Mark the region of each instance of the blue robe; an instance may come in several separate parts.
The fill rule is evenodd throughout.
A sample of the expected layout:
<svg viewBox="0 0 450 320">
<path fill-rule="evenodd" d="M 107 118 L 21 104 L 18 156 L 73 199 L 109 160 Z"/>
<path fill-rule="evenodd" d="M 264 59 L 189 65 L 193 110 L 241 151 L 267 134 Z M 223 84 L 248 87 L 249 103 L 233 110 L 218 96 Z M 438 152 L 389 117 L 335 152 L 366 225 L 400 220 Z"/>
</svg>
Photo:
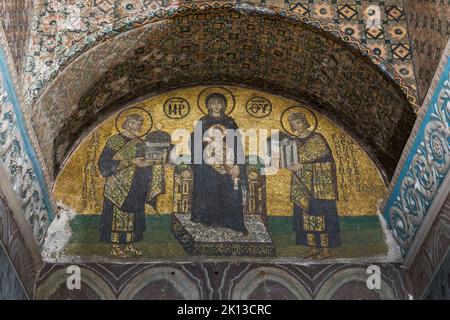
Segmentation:
<svg viewBox="0 0 450 320">
<path fill-rule="evenodd" d="M 213 167 L 208 164 L 202 158 L 202 164 L 193 164 L 192 214 L 190 219 L 194 222 L 208 226 L 229 228 L 239 232 L 246 231 L 243 215 L 244 211 L 242 191 L 245 186 L 245 165 L 239 165 L 240 169 L 240 181 L 238 190 L 234 190 L 234 182 L 230 174 L 221 174 Z M 221 125 L 228 129 L 238 129 L 236 122 L 230 117 L 226 116 L 218 117 L 205 116 L 200 119 L 202 126 L 202 134 L 212 126 L 217 125 Z M 237 164 L 238 147 L 242 150 L 242 143 L 239 136 L 234 140 L 234 163 Z M 191 140 L 191 154 L 194 155 L 194 137 L 192 133 Z M 202 155 L 207 144 L 202 143 Z"/>
</svg>

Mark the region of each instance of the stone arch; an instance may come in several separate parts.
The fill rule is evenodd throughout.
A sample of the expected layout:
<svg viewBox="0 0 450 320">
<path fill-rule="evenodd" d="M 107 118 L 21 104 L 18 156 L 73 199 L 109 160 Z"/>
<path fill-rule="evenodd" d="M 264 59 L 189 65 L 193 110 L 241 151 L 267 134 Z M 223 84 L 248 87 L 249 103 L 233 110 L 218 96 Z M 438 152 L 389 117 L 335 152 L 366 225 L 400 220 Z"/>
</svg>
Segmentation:
<svg viewBox="0 0 450 320">
<path fill-rule="evenodd" d="M 366 287 L 366 282 L 370 274 L 367 273 L 365 268 L 354 267 L 338 271 L 330 276 L 320 287 L 316 296 L 316 300 L 328 300 L 332 299 L 338 293 L 340 289 L 345 289 L 344 286 L 349 283 L 355 282 L 360 284 L 362 283 L 365 288 L 365 292 L 373 293 L 374 296 L 378 296 L 380 300 L 381 299 L 385 299 L 392 300 L 396 299 L 395 295 L 391 287 L 383 278 L 381 273 L 381 288 L 378 290 L 371 290 Z M 348 295 L 349 299 L 356 299 L 359 297 Z M 363 296 L 362 299 L 366 299 Z"/>
<path fill-rule="evenodd" d="M 288 290 L 299 300 L 308 300 L 312 299 L 311 295 L 307 287 L 294 276 L 286 271 L 279 268 L 267 267 L 260 267 L 252 270 L 245 274 L 245 275 L 239 282 L 235 284 L 230 293 L 230 298 L 233 300 L 247 300 L 252 293 L 262 284 L 268 281 L 280 284 L 283 287 Z"/>
<path fill-rule="evenodd" d="M 179 294 L 188 300 L 197 300 L 201 298 L 201 292 L 194 282 L 183 272 L 173 267 L 152 267 L 141 272 L 127 283 L 126 287 L 120 292 L 118 299 L 123 300 L 133 299 L 143 289 L 150 284 L 161 280 L 166 281 L 172 285 L 174 289 L 178 291 Z"/>
<path fill-rule="evenodd" d="M 340 40 L 301 21 L 292 21 L 280 16 L 257 13 L 242 13 L 237 11 L 212 8 L 197 14 L 192 13 L 145 25 L 117 35 L 100 43 L 80 56 L 61 71 L 36 102 L 30 111 L 44 161 L 52 171 L 48 180 L 52 182 L 71 150 L 85 133 L 109 115 L 131 101 L 178 87 L 200 84 L 222 83 L 243 85 L 293 97 L 317 105 L 320 110 L 346 127 L 367 146 L 391 176 L 415 119 L 415 113 L 399 86 L 383 73 L 366 57 Z M 196 46 L 185 45 L 192 36 L 196 37 Z"/>
<path fill-rule="evenodd" d="M 176 17 L 185 16 L 193 13 L 206 12 L 213 10 L 231 10 L 244 13 L 260 13 L 273 16 L 281 17 L 290 21 L 304 23 L 315 29 L 323 31 L 359 50 L 363 55 L 368 56 L 373 63 L 378 66 L 380 70 L 393 79 L 401 86 L 411 104 L 417 109 L 416 91 L 404 81 L 401 75 L 381 57 L 373 52 L 370 48 L 360 41 L 332 24 L 322 20 L 316 20 L 308 14 L 307 10 L 302 12 L 279 4 L 276 0 L 262 3 L 235 2 L 228 0 L 224 0 L 219 2 L 199 1 L 194 2 L 174 1 L 158 4 L 153 8 L 144 7 L 125 14 L 122 10 L 113 15 L 111 8 L 102 9 L 105 21 L 98 24 L 94 19 L 88 22 L 93 26 L 84 26 L 86 17 L 78 20 L 72 16 L 70 21 L 74 26 L 68 29 L 77 36 L 71 42 L 64 46 L 64 40 L 60 39 L 62 47 L 57 50 L 47 50 L 49 54 L 58 51 L 56 55 L 52 56 L 52 60 L 47 62 L 51 67 L 43 69 L 41 74 L 29 72 L 28 78 L 30 85 L 25 95 L 28 102 L 33 102 L 43 91 L 48 84 L 66 67 L 80 55 L 102 42 L 110 39 L 121 33 L 149 24 Z M 57 14 L 59 9 L 48 9 L 42 3 L 38 8 L 38 13 L 52 12 Z M 37 32 L 33 35 L 36 43 L 42 43 L 47 35 Z M 61 10 L 68 14 L 74 6 L 69 6 Z M 78 14 L 72 11 L 72 15 Z M 59 33 L 65 33 L 61 29 Z M 375 6 L 369 6 L 366 10 L 370 8 Z"/>
<path fill-rule="evenodd" d="M 94 293 L 99 298 L 103 300 L 116 300 L 116 296 L 111 288 L 103 278 L 91 270 L 86 268 L 80 267 L 81 273 L 81 291 L 86 285 L 89 291 Z M 47 300 L 53 296 L 58 295 L 58 291 L 65 290 L 65 284 L 68 278 L 69 274 L 66 273 L 66 268 L 61 268 L 61 269 L 53 271 L 43 283 L 40 283 L 36 290 L 35 297 L 39 300 Z M 76 294 L 78 290 L 65 292 L 64 298 L 70 298 L 70 292 L 74 292 Z M 90 298 L 86 295 L 84 297 L 82 293 L 81 296 L 74 297 L 74 299 L 85 299 Z"/>
</svg>

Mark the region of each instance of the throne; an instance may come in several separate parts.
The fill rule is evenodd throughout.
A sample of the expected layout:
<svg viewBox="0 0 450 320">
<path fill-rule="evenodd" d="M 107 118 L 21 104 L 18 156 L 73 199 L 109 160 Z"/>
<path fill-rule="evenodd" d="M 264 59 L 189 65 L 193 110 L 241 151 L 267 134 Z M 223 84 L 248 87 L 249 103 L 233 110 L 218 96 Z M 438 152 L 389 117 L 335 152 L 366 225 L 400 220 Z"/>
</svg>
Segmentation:
<svg viewBox="0 0 450 320">
<path fill-rule="evenodd" d="M 267 228 L 266 189 L 266 183 L 265 176 L 261 174 L 262 163 L 259 158 L 249 156 L 246 160 L 247 189 L 244 198 L 244 221 L 249 234 L 245 235 L 230 229 L 209 227 L 191 221 L 191 192 L 193 184 L 192 178 L 193 176 L 191 166 L 182 164 L 175 166 L 174 175 L 174 190 L 172 218 L 172 233 L 189 255 L 228 256 L 275 256 L 275 247 Z"/>
</svg>

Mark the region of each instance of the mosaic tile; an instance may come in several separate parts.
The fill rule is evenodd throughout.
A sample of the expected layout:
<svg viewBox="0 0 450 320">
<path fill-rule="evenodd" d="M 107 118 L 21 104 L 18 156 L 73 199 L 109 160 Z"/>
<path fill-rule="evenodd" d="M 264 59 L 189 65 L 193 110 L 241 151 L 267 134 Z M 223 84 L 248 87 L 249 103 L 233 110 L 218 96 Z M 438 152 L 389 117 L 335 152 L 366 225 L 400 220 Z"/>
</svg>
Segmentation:
<svg viewBox="0 0 450 320">
<path fill-rule="evenodd" d="M 413 49 L 413 55 L 414 65 L 416 69 L 416 79 L 418 87 L 418 91 L 419 101 L 422 102 L 427 92 L 447 42 L 450 37 L 450 3 L 446 1 L 409 0 L 404 1 L 405 9 L 405 14 L 408 24 L 411 41 L 411 45 Z"/>
<path fill-rule="evenodd" d="M 33 9 L 33 0 L 2 0 L 0 3 L 0 21 L 10 48 L 18 74 L 22 74 L 22 69 L 24 60 L 27 53 L 27 48 L 30 30 L 29 28 L 31 13 Z"/>
<path fill-rule="evenodd" d="M 196 6 L 202 2 L 164 1 L 128 1 L 92 0 L 87 2 L 65 1 L 40 2 L 36 7 L 35 25 L 31 45 L 28 49 L 28 66 L 26 74 L 27 90 L 25 94 L 27 102 L 33 101 L 58 71 L 77 56 L 102 38 L 111 36 L 163 16 L 173 16 L 176 10 L 186 11 L 188 6 Z M 397 63 L 410 63 L 411 48 L 407 37 L 400 41 L 398 35 L 392 36 L 387 29 L 407 30 L 402 1 L 348 1 L 344 3 L 320 0 L 318 1 L 268 1 L 251 3 L 251 5 L 265 6 L 278 9 L 281 15 L 285 12 L 295 18 L 315 24 L 314 19 L 325 25 L 328 24 L 343 32 L 347 32 L 348 36 L 363 45 L 367 43 L 373 45 L 375 41 L 386 53 L 377 55 L 387 61 L 387 65 L 393 69 L 387 73 L 392 77 Z M 418 105 L 415 101 L 415 82 L 413 73 L 396 75 L 404 81 L 404 86 L 409 88 L 412 103 Z M 380 16 L 379 27 L 368 29 L 367 24 L 374 12 Z M 66 26 L 64 21 L 70 21 Z M 247 6 L 246 10 L 252 8 Z"/>
<path fill-rule="evenodd" d="M 47 165 L 56 173 L 68 149 L 82 133 L 83 128 L 91 125 L 114 105 L 118 107 L 153 91 L 159 92 L 176 87 L 208 82 L 237 83 L 258 87 L 281 94 L 289 94 L 318 105 L 359 136 L 378 158 L 388 172 L 392 173 L 402 147 L 414 120 L 414 112 L 394 82 L 390 81 L 363 57 L 359 56 L 343 44 L 326 35 L 300 23 L 296 24 L 282 20 L 265 18 L 255 14 L 241 14 L 210 8 L 209 14 L 187 15 L 129 31 L 98 45 L 80 57 L 81 69 L 74 63 L 70 64 L 41 98 L 32 110 L 38 125 L 34 129 L 41 142 Z M 67 94 L 63 94 L 57 90 L 60 81 L 78 84 Z M 229 25 L 229 29 L 213 31 L 214 26 Z M 195 46 L 190 45 L 192 38 L 203 40 Z M 72 110 L 73 103 L 78 104 L 78 113 Z M 126 62 L 118 64 L 118 55 Z"/>
<path fill-rule="evenodd" d="M 389 195 L 385 201 L 383 213 L 395 237 L 400 244 L 404 255 L 407 255 L 415 243 L 416 236 L 435 204 L 436 196 L 439 192 L 447 192 L 445 181 L 450 167 L 450 159 L 449 126 L 450 118 L 448 112 L 450 104 L 450 85 L 449 81 L 450 73 L 450 43 L 448 43 L 440 62 L 439 71 L 434 75 L 433 89 L 429 92 L 419 121 L 416 122 L 414 130 L 416 134 L 411 136 L 397 169 L 394 180 L 391 184 Z"/>
<path fill-rule="evenodd" d="M 296 101 L 253 90 L 229 86 L 204 86 L 176 90 L 142 101 L 114 114 L 88 135 L 69 158 L 57 179 L 54 192 L 62 216 L 69 212 L 72 220 L 66 226 L 71 230 L 59 249 L 43 253 L 53 262 L 78 256 L 88 260 L 94 253 L 104 259 L 141 259 L 145 261 L 163 259 L 186 259 L 190 256 L 238 256 L 264 258 L 318 259 L 327 258 L 351 258 L 383 255 L 388 259 L 394 259 L 383 239 L 383 231 L 376 214 L 376 204 L 386 190 L 382 174 L 370 157 L 352 138 L 321 114 L 302 106 Z M 178 163 L 169 156 L 177 143 L 172 133 L 184 128 L 189 136 L 202 124 L 201 134 L 213 128 L 240 128 L 243 139 L 238 139 L 232 150 L 237 154 L 242 147 L 244 163 L 240 164 L 235 160 L 232 165 L 218 163 L 206 164 Z M 275 164 L 275 144 L 270 143 L 273 153 L 269 157 L 263 150 L 255 151 L 244 133 L 251 129 L 280 130 L 281 160 Z M 308 126 L 306 137 L 300 138 L 292 131 L 294 118 Z M 222 100 L 222 115 L 214 115 L 209 100 L 214 94 Z M 149 163 L 143 167 L 133 162 L 140 153 Z M 132 121 L 137 121 L 136 138 L 129 139 Z M 55 237 L 48 237 L 45 248 L 54 247 Z M 257 140 L 259 145 L 266 143 L 272 133 Z M 301 169 L 292 169 L 291 157 Z M 306 256 L 312 249 L 319 250 L 314 255 Z M 228 170 L 239 170 L 235 177 Z M 355 238 L 362 242 L 356 247 Z M 205 146 L 202 155 L 209 150 Z M 295 145 L 296 151 L 289 152 Z"/>
</svg>

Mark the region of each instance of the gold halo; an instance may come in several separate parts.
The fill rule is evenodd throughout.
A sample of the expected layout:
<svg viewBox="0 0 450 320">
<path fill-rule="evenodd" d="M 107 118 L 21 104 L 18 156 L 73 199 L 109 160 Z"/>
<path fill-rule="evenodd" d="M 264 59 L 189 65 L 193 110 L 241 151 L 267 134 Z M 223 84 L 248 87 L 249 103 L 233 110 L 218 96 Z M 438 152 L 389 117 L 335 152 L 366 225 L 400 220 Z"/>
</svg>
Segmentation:
<svg viewBox="0 0 450 320">
<path fill-rule="evenodd" d="M 127 116 L 133 114 L 137 114 L 143 117 L 143 122 L 141 130 L 139 133 L 138 137 L 142 137 L 146 135 L 152 128 L 153 124 L 153 120 L 149 112 L 142 108 L 138 107 L 131 107 L 121 111 L 116 118 L 115 125 L 118 132 L 121 133 L 123 132 L 122 126 L 125 121 Z"/>
<path fill-rule="evenodd" d="M 224 95 L 227 101 L 227 106 L 226 106 L 223 114 L 228 115 L 234 110 L 235 106 L 235 98 L 233 94 L 227 89 L 223 87 L 209 87 L 203 90 L 202 90 L 198 96 L 197 103 L 199 109 L 203 114 L 207 115 L 209 114 L 208 110 L 206 106 L 206 99 L 210 94 L 215 93 L 219 93 Z"/>
<path fill-rule="evenodd" d="M 304 114 L 310 124 L 314 123 L 314 125 L 312 125 L 312 130 L 308 130 L 311 132 L 308 136 L 314 132 L 316 131 L 318 124 L 318 120 L 316 114 L 310 109 L 305 107 L 299 106 L 293 106 L 284 110 L 282 114 L 281 113 L 280 121 L 281 125 L 285 132 L 292 136 L 296 137 L 297 135 L 289 129 L 290 125 L 288 119 L 290 115 L 296 112 L 300 112 Z"/>
</svg>

